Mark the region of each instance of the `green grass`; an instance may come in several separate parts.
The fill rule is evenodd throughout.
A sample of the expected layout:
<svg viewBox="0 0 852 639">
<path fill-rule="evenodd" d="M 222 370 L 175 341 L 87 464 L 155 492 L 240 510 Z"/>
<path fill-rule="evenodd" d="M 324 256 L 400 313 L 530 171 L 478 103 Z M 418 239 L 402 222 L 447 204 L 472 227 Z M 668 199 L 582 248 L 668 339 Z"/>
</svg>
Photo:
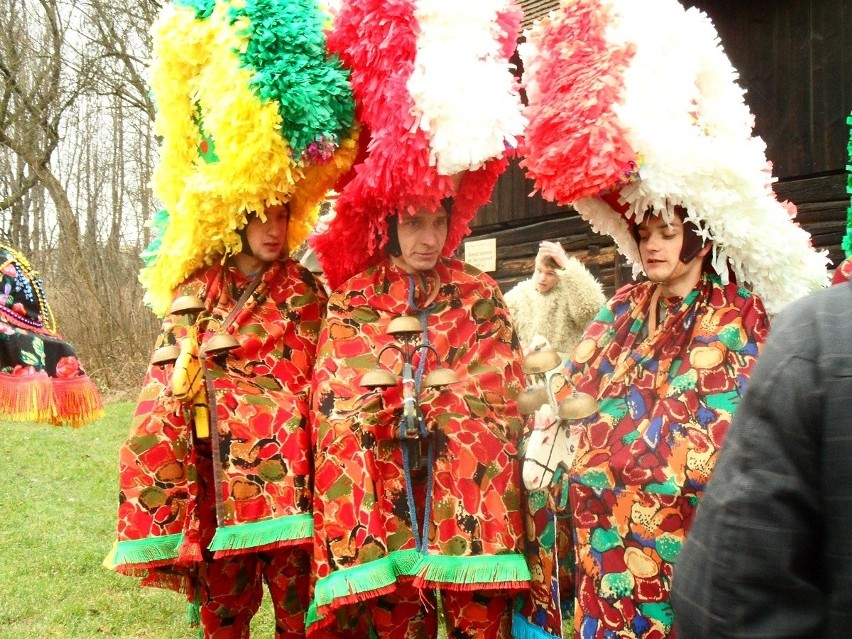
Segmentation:
<svg viewBox="0 0 852 639">
<path fill-rule="evenodd" d="M 134 403 L 109 404 L 103 420 L 76 430 L 41 424 L 0 422 L 0 639 L 195 639 L 198 632 L 186 623 L 187 604 L 184 595 L 155 588 L 141 588 L 136 580 L 111 572 L 101 565 L 113 543 L 116 530 L 118 449 L 128 434 Z M 272 639 L 274 622 L 268 595 L 252 624 L 252 639 Z M 439 624 L 439 639 L 447 639 L 443 624 Z"/>
<path fill-rule="evenodd" d="M 97 639 L 103 637 L 129 639 L 195 639 L 197 631 L 187 626 L 185 596 L 173 592 L 139 586 L 136 580 L 110 572 L 100 564 L 112 546 L 115 534 L 117 501 L 117 452 L 128 431 L 134 405 L 125 403 L 109 405 L 105 419 L 76 430 L 37 424 L 0 422 L 0 639 Z M 254 621 L 253 639 L 270 639 L 273 635 L 273 620 L 267 598 Z"/>
</svg>

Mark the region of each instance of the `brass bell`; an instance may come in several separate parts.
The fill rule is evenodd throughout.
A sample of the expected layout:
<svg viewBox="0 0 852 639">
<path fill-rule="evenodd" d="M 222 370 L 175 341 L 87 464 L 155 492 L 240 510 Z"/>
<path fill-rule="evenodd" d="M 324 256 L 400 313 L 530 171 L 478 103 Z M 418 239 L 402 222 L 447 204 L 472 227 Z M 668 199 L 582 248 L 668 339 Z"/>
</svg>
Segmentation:
<svg viewBox="0 0 852 639">
<path fill-rule="evenodd" d="M 562 359 L 556 351 L 551 348 L 532 352 L 525 356 L 523 363 L 524 374 L 535 375 L 544 374 L 560 367 L 562 363 Z"/>
<path fill-rule="evenodd" d="M 410 315 L 402 315 L 391 320 L 386 330 L 387 334 L 403 338 L 411 338 L 420 334 L 422 330 L 420 319 L 416 316 Z"/>
<path fill-rule="evenodd" d="M 152 355 L 150 363 L 156 366 L 164 366 L 168 364 L 173 364 L 177 359 L 180 354 L 180 348 L 175 345 L 165 345 L 156 349 Z"/>
<path fill-rule="evenodd" d="M 387 370 L 378 368 L 365 373 L 361 380 L 361 386 L 369 388 L 383 388 L 396 386 L 398 382 L 397 376 Z"/>
<path fill-rule="evenodd" d="M 197 297 L 190 295 L 183 295 L 176 298 L 173 302 L 169 310 L 169 314 L 185 315 L 183 314 L 197 313 L 204 310 L 204 301 Z"/>
<path fill-rule="evenodd" d="M 574 390 L 573 392 L 560 402 L 558 409 L 558 415 L 560 419 L 572 421 L 584 419 L 599 411 L 599 406 L 596 400 L 589 394 Z"/>
<path fill-rule="evenodd" d="M 200 351 L 201 356 L 217 356 L 222 355 L 240 346 L 239 342 L 233 335 L 226 333 L 217 333 L 212 336 L 202 344 Z"/>
<path fill-rule="evenodd" d="M 518 409 L 522 416 L 527 416 L 533 414 L 543 405 L 548 402 L 548 396 L 547 391 L 544 386 L 528 387 L 518 398 L 517 403 Z"/>
<path fill-rule="evenodd" d="M 459 382 L 460 380 L 457 374 L 452 370 L 448 368 L 439 368 L 428 373 L 423 382 L 423 386 L 429 388 L 444 386 Z"/>
</svg>

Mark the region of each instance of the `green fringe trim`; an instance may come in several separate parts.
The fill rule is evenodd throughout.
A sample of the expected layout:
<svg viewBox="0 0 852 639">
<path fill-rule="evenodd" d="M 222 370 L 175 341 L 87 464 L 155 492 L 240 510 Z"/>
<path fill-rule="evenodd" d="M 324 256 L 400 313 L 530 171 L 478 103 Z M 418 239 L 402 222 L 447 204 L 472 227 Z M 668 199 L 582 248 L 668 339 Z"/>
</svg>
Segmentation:
<svg viewBox="0 0 852 639">
<path fill-rule="evenodd" d="M 846 257 L 852 257 L 852 206 L 847 208 L 847 218 L 846 233 L 842 240 L 841 245 Z M 850 129 L 850 138 L 847 146 L 848 158 L 846 169 L 848 173 L 847 178 L 847 193 L 852 197 L 852 128 Z M 848 125 L 852 126 L 852 113 L 846 120 Z"/>
<path fill-rule="evenodd" d="M 525 558 L 519 554 L 459 556 L 424 555 L 415 570 L 415 575 L 427 581 L 444 583 L 463 584 L 513 582 L 529 581 L 531 577 Z"/>
<path fill-rule="evenodd" d="M 140 564 L 145 564 L 178 558 L 179 549 L 183 541 L 183 532 L 166 536 L 127 541 L 121 541 L 116 544 L 114 552 L 109 558 L 113 566 Z"/>
<path fill-rule="evenodd" d="M 317 613 L 317 607 L 315 601 L 312 601 L 306 614 L 306 629 L 320 620 Z"/>
<path fill-rule="evenodd" d="M 400 575 L 415 575 L 415 568 L 424 556 L 417 550 L 395 551 L 380 559 L 349 568 L 338 570 L 317 581 L 313 600 L 306 615 L 306 626 L 310 626 L 321 618 L 317 614 L 318 607 L 330 605 L 334 600 L 381 589 L 394 583 Z"/>
<path fill-rule="evenodd" d="M 309 514 L 302 514 L 244 524 L 218 527 L 209 547 L 211 551 L 235 550 L 250 549 L 283 541 L 311 539 L 313 532 L 313 517 Z"/>
<path fill-rule="evenodd" d="M 516 554 L 457 556 L 425 555 L 416 550 L 394 551 L 386 557 L 353 567 L 336 571 L 316 582 L 314 599 L 307 613 L 306 622 L 307 627 L 320 620 L 318 608 L 327 606 L 338 599 L 349 599 L 358 594 L 378 590 L 392 584 L 401 576 L 418 577 L 426 581 L 448 584 L 474 584 L 529 581 L 531 577 L 524 555 Z"/>
<path fill-rule="evenodd" d="M 187 610 L 187 621 L 189 626 L 194 628 L 199 626 L 201 621 L 200 610 L 200 603 L 189 603 Z"/>
<path fill-rule="evenodd" d="M 512 631 L 512 635 L 513 639 L 556 639 L 556 636 L 549 633 L 542 628 L 531 623 L 522 614 L 515 613 L 513 618 Z"/>
<path fill-rule="evenodd" d="M 379 589 L 394 583 L 399 575 L 412 575 L 422 556 L 419 551 L 412 549 L 401 551 L 395 551 L 380 559 L 356 566 L 336 571 L 324 578 L 317 581 L 315 588 L 315 602 L 319 605 L 326 605 L 331 603 L 336 599 L 360 593 Z"/>
</svg>

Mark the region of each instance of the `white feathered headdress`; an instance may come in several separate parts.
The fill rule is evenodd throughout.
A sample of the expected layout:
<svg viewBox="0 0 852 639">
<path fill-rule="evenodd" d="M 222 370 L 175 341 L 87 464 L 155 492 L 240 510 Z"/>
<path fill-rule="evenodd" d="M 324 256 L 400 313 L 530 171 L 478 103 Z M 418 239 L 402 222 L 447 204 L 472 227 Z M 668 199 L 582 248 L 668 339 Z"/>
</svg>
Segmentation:
<svg viewBox="0 0 852 639">
<path fill-rule="evenodd" d="M 696 9 L 685 9 L 675 0 L 563 0 L 561 8 L 536 24 L 522 46 L 529 119 L 522 165 L 546 199 L 574 206 L 595 231 L 611 235 L 636 272 L 641 269 L 638 248 L 627 224 L 639 223 L 651 207 L 671 221 L 676 205 L 685 207 L 703 236 L 714 242 L 713 266 L 726 282 L 730 273 L 760 296 L 769 312 L 774 314 L 791 301 L 827 284 L 826 255 L 813 250 L 810 235 L 795 223 L 795 205 L 778 201 L 772 190 L 771 164 L 766 159 L 764 141 L 752 134 L 754 119 L 743 99 L 736 72 L 722 49 L 716 30 L 707 16 Z"/>
<path fill-rule="evenodd" d="M 350 181 L 343 185 L 335 207 L 337 213 L 328 231 L 311 239 L 331 288 L 382 258 L 381 248 L 387 241 L 387 216 L 409 214 L 423 207 L 433 211 L 445 197 L 455 198 L 444 254 L 451 254 L 469 231 L 468 225 L 479 206 L 486 203 L 525 125 L 517 80 L 512 75 L 510 59 L 515 49 L 522 13 L 513 0 L 342 0 L 328 43 L 350 70 L 358 120 L 364 124 L 363 153 Z"/>
</svg>

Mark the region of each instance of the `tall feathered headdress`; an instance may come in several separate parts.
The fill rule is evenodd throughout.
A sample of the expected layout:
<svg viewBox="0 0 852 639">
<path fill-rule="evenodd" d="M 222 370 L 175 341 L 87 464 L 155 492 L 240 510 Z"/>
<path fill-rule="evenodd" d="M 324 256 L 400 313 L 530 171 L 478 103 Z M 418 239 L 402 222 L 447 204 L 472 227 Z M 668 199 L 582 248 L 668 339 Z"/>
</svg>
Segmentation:
<svg viewBox="0 0 852 639">
<path fill-rule="evenodd" d="M 684 206 L 704 237 L 714 241 L 713 266 L 726 282 L 731 268 L 738 281 L 751 286 L 771 313 L 827 282 L 826 255 L 813 250 L 808 233 L 794 223 L 795 206 L 778 201 L 770 188 L 773 180 L 763 141 L 752 134 L 753 117 L 743 99 L 736 72 L 723 51 L 711 20 L 697 9 L 686 10 L 675 0 L 563 0 L 560 8 L 535 25 L 522 48 L 529 118 L 522 164 L 545 199 L 573 206 L 595 231 L 611 235 L 636 272 L 641 268 L 638 249 L 627 223 L 639 223 L 650 207 L 660 211 L 671 221 L 675 205 Z"/>
<path fill-rule="evenodd" d="M 153 183 L 154 191 L 165 207 L 154 222 L 160 234 L 144 256 L 147 264 L 139 277 L 147 289 L 146 300 L 159 315 L 166 311 L 174 288 L 196 269 L 241 249 L 240 231 L 252 211 L 262 215 L 266 206 L 288 201 L 291 214 L 287 241 L 291 251 L 304 241 L 315 223 L 320 202 L 343 174 L 349 170 L 357 152 L 357 128 L 348 76 L 336 56 L 328 54 L 324 32 L 328 19 L 314 0 L 178 0 L 164 7 L 153 29 L 154 56 L 151 67 L 151 86 L 157 110 L 155 128 L 162 141 Z"/>
<path fill-rule="evenodd" d="M 421 208 L 436 209 L 444 197 L 455 197 L 444 254 L 449 255 L 459 246 L 477 209 L 488 201 L 497 179 L 506 166 L 505 154 L 513 149 L 524 127 L 517 83 L 508 60 L 514 51 L 522 13 L 512 0 L 479 0 L 461 3 L 454 0 L 344 0 L 329 35 L 329 45 L 350 69 L 358 120 L 364 125 L 363 154 L 351 180 L 342 188 L 329 229 L 310 240 L 332 288 L 381 259 L 381 248 L 386 244 L 388 215 L 412 213 Z"/>
</svg>

